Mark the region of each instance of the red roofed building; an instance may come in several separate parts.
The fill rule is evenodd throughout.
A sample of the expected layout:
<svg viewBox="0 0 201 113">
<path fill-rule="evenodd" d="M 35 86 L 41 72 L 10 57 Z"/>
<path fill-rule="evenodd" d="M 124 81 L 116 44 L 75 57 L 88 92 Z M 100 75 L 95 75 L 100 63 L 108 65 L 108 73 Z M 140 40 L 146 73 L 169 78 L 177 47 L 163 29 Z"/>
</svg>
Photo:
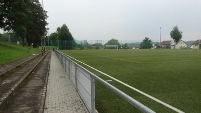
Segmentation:
<svg viewBox="0 0 201 113">
<path fill-rule="evenodd" d="M 176 43 L 172 40 L 167 40 L 169 41 L 164 41 L 159 44 L 160 47 L 166 49 L 178 49 L 187 48 L 187 44 L 182 40 L 178 40 L 180 41 L 177 43 Z"/>
<path fill-rule="evenodd" d="M 159 44 L 159 45 L 161 48 L 170 49 L 171 47 L 171 40 L 167 40 L 169 41 L 164 41 Z"/>
<path fill-rule="evenodd" d="M 201 49 L 201 39 L 200 39 L 198 40 L 197 40 L 193 43 L 192 48 L 193 49 Z"/>
</svg>

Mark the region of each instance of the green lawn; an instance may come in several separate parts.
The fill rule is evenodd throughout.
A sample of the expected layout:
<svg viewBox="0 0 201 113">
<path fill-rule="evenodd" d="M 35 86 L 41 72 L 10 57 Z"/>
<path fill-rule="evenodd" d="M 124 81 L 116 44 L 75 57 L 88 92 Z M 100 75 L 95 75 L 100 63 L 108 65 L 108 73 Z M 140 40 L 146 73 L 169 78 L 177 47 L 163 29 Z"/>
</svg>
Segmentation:
<svg viewBox="0 0 201 113">
<path fill-rule="evenodd" d="M 185 112 L 190 113 L 201 113 L 201 51 L 195 50 L 79 50 L 75 50 L 73 51 L 62 51 L 67 54 L 83 62 L 128 84 L 140 90 L 165 102 Z M 119 104 L 124 102 L 115 94 L 110 91 L 99 83 L 97 81 L 96 88 L 96 107 L 100 113 L 130 112 L 138 112 L 132 107 L 127 104 Z M 134 91 L 112 80 L 110 83 L 145 105 L 157 112 L 175 112 Z M 90 70 L 102 78 L 108 80 L 109 78 L 96 72 L 92 70 Z"/>
<path fill-rule="evenodd" d="M 35 53 L 39 53 L 40 51 L 40 49 L 31 48 L 30 52 L 28 52 L 28 47 L 23 47 L 20 45 L 15 45 L 7 43 L 1 42 L 0 43 L 0 65 L 8 63 L 12 61 L 13 61 L 26 57 Z"/>
</svg>

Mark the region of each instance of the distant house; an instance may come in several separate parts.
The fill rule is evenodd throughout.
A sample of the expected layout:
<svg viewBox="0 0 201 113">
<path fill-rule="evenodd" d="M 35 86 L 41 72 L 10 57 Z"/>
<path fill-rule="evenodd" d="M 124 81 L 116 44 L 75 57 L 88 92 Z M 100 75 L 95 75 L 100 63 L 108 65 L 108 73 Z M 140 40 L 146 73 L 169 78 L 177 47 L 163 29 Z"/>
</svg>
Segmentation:
<svg viewBox="0 0 201 113">
<path fill-rule="evenodd" d="M 174 40 L 173 39 L 170 43 L 171 47 L 171 49 L 175 49 L 176 42 L 175 44 Z"/>
<path fill-rule="evenodd" d="M 197 40 L 193 43 L 193 44 L 191 48 L 194 49 L 201 49 L 201 39 Z"/>
<path fill-rule="evenodd" d="M 141 48 L 140 45 L 136 45 L 138 46 L 133 47 L 133 49 L 140 49 Z"/>
<path fill-rule="evenodd" d="M 160 48 L 160 43 L 156 44 L 155 43 L 154 48 L 158 49 L 156 48 Z"/>
<path fill-rule="evenodd" d="M 152 48 L 150 49 L 156 49 L 157 48 L 157 44 L 152 44 Z"/>
<path fill-rule="evenodd" d="M 193 46 L 192 46 L 195 41 L 185 41 L 185 43 L 189 46 L 187 47 L 192 49 Z"/>
<path fill-rule="evenodd" d="M 159 44 L 160 47 L 166 49 L 170 49 L 171 47 L 171 40 L 167 40 L 169 41 L 164 41 Z"/>
<path fill-rule="evenodd" d="M 177 43 L 174 42 L 174 40 L 167 40 L 169 41 L 164 41 L 160 43 L 160 47 L 166 49 L 178 49 L 187 48 L 188 47 L 186 43 L 182 40 L 181 40 Z"/>
<path fill-rule="evenodd" d="M 171 41 L 171 49 L 178 49 L 187 48 L 189 46 L 182 40 L 180 40 L 177 44 L 173 41 Z"/>
</svg>

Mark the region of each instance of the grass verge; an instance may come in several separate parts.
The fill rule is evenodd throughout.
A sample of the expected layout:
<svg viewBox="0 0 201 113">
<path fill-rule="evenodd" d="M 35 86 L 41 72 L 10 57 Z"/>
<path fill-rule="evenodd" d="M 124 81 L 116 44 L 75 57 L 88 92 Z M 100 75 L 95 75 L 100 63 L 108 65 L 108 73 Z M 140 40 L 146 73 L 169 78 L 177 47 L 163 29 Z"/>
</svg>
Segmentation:
<svg viewBox="0 0 201 113">
<path fill-rule="evenodd" d="M 31 47 L 23 47 L 20 45 L 15 45 L 3 42 L 0 42 L 0 65 L 8 63 L 12 61 L 13 61 L 26 57 L 30 55 L 35 54 L 40 52 L 40 49 L 36 48 L 31 48 L 31 49 L 29 52 L 28 49 L 29 48 Z"/>
</svg>

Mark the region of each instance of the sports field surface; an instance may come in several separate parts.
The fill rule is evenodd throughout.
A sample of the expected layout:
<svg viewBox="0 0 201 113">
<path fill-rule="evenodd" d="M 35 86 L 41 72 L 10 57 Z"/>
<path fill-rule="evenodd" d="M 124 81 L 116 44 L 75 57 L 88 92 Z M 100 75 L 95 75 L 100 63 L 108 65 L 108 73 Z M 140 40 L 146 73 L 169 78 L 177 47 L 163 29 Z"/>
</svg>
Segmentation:
<svg viewBox="0 0 201 113">
<path fill-rule="evenodd" d="M 201 51 L 197 50 L 72 50 L 70 51 L 63 51 L 64 53 L 73 57 L 113 77 L 123 82 L 148 94 L 186 113 L 201 113 Z M 132 107 L 126 104 L 120 105 L 122 102 L 117 96 L 105 88 L 100 83 L 96 83 L 96 107 L 99 112 L 104 113 L 115 112 L 139 112 Z M 148 107 L 157 112 L 168 113 L 174 112 L 174 111 L 160 104 L 117 82 L 91 69 L 86 67 L 87 69 L 91 71 L 105 80 L 109 80 L 108 82 Z"/>
</svg>

